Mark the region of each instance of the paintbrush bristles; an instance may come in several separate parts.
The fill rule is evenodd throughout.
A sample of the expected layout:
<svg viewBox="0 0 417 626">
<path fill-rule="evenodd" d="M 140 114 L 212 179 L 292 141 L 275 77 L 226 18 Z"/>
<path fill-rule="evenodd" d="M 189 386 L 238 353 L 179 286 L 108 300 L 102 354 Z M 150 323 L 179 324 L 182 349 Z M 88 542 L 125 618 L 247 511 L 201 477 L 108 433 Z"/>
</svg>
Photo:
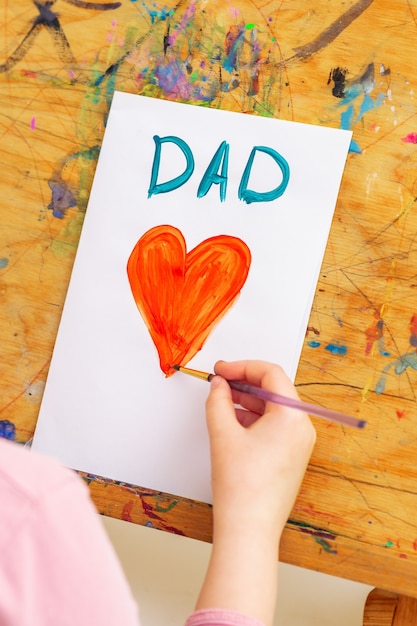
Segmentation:
<svg viewBox="0 0 417 626">
<path fill-rule="evenodd" d="M 176 370 L 189 375 L 206 381 L 210 381 L 212 375 L 208 373 L 193 369 L 189 368 L 186 368 L 179 365 L 172 365 L 171 367 Z"/>
</svg>

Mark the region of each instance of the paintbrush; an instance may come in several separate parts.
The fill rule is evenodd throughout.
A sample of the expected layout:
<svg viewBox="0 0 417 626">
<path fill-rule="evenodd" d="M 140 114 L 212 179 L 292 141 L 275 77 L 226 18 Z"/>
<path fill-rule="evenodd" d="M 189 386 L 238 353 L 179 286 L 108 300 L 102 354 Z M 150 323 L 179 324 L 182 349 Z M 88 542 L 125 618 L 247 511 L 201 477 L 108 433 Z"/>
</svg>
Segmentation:
<svg viewBox="0 0 417 626">
<path fill-rule="evenodd" d="M 250 384 L 235 380 L 227 380 L 230 387 L 235 390 L 245 393 L 262 400 L 279 404 L 288 407 L 301 410 L 315 416 L 319 417 L 345 425 L 361 428 L 365 427 L 366 421 L 354 417 L 343 413 L 301 401 L 297 399 L 287 397 L 261 388 Z M 170 366 L 176 370 L 185 374 L 210 382 L 215 374 L 205 372 L 176 365 Z"/>
</svg>

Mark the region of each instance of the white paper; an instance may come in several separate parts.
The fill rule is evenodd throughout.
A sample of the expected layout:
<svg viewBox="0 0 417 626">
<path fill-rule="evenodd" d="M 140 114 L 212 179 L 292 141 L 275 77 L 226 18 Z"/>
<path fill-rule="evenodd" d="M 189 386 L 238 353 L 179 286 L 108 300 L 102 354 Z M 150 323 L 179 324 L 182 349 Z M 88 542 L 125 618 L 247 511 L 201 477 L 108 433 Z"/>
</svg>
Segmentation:
<svg viewBox="0 0 417 626">
<path fill-rule="evenodd" d="M 255 358 L 279 362 L 294 379 L 351 136 L 350 132 L 164 101 L 117 92 L 114 96 L 48 378 L 33 445 L 37 449 L 59 458 L 65 465 L 89 473 L 207 502 L 211 502 L 208 440 L 203 406 L 209 388 L 205 382 L 180 374 L 167 378 L 161 373 L 156 349 L 132 296 L 126 270 L 127 260 L 138 239 L 153 226 L 167 224 L 178 228 L 185 238 L 188 252 L 208 237 L 225 234 L 243 239 L 251 251 L 252 259 L 248 277 L 236 302 L 214 328 L 201 350 L 187 365 L 210 372 L 216 359 Z M 253 146 L 270 147 L 285 159 L 289 166 L 289 183 L 284 193 L 275 200 L 247 203 L 238 198 L 238 186 Z M 154 137 L 179 136 L 189 147 L 196 163 L 191 179 L 176 190 L 148 197 L 155 146 Z M 210 161 L 222 141 L 229 143 L 229 161 L 226 200 L 220 201 L 220 185 L 214 183 L 204 197 L 197 198 L 197 190 Z M 282 174 L 273 158 L 257 151 L 247 187 L 262 193 L 280 185 Z M 162 146 L 158 183 L 178 176 L 185 169 L 185 158 L 175 144 L 166 143 Z"/>
</svg>

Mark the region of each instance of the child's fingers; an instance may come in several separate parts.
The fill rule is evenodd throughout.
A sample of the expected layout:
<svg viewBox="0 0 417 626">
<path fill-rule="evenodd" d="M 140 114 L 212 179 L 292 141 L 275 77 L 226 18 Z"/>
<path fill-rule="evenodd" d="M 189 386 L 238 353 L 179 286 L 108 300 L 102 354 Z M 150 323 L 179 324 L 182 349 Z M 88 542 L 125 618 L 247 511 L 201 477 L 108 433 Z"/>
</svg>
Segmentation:
<svg viewBox="0 0 417 626">
<path fill-rule="evenodd" d="M 293 384 L 280 366 L 262 361 L 238 361 L 232 362 L 218 361 L 215 365 L 215 372 L 220 375 L 229 380 L 242 380 L 251 384 L 267 389 L 276 393 L 296 398 L 298 397 Z"/>
<path fill-rule="evenodd" d="M 261 414 L 251 411 L 243 409 L 236 408 L 235 410 L 237 419 L 238 421 L 243 427 L 247 428 L 253 424 L 261 418 Z"/>
<path fill-rule="evenodd" d="M 206 401 L 206 409 L 207 423 L 210 437 L 216 436 L 229 427 L 232 421 L 236 422 L 236 418 L 232 396 L 230 387 L 224 379 L 219 376 L 215 376 L 212 380 L 210 386 L 210 391 Z"/>
<path fill-rule="evenodd" d="M 259 416 L 263 414 L 265 410 L 265 402 L 248 394 L 232 389 L 232 398 L 234 403 L 242 407 L 248 411 L 255 413 Z"/>
</svg>

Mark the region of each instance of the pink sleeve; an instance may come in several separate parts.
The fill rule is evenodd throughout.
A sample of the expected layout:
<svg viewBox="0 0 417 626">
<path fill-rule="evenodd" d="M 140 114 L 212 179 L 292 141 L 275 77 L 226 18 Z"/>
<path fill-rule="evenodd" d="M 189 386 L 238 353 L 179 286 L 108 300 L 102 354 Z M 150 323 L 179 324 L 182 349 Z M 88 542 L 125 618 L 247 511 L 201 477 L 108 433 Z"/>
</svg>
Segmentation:
<svg viewBox="0 0 417 626">
<path fill-rule="evenodd" d="M 195 611 L 187 620 L 185 626 L 264 626 L 260 621 L 239 612 L 225 609 L 204 609 L 206 610 Z"/>
<path fill-rule="evenodd" d="M 118 623 L 127 626 L 138 626 L 139 621 L 137 608 L 120 565 L 91 500 L 86 487 L 75 473 L 62 467 L 56 462 L 5 440 L 0 440 L 0 590 L 0 624 L 7 626 L 68 626 L 113 626 Z"/>
</svg>

